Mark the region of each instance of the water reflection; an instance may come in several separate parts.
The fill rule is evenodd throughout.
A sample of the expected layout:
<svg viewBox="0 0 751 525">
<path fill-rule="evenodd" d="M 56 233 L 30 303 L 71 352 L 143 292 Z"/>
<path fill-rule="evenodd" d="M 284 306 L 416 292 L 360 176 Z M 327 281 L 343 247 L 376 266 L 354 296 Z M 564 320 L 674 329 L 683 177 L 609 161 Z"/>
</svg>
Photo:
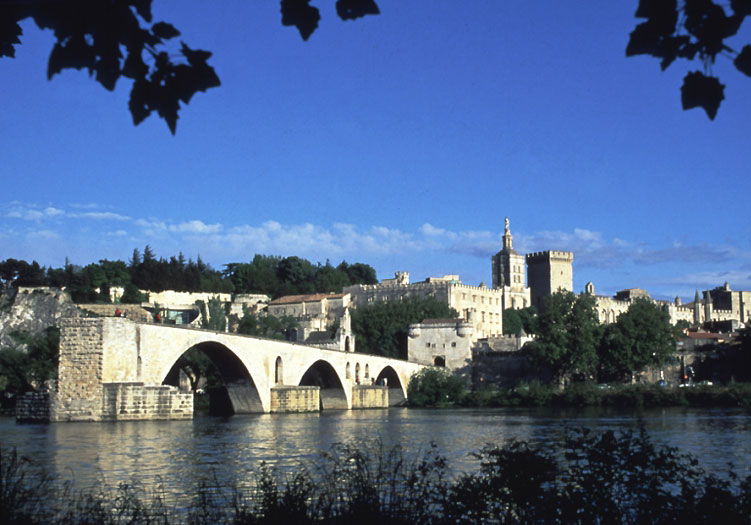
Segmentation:
<svg viewBox="0 0 751 525">
<path fill-rule="evenodd" d="M 561 438 L 567 428 L 586 427 L 596 430 L 631 429 L 643 424 L 655 441 L 672 445 L 697 456 L 705 468 L 720 473 L 725 471 L 728 462 L 734 463 L 738 472 L 745 473 L 751 464 L 751 415 L 741 410 L 659 409 L 638 413 L 599 409 L 559 410 L 544 409 L 442 410 L 387 409 L 356 411 L 334 411 L 310 414 L 247 415 L 224 418 L 202 417 L 191 421 L 151 422 L 83 423 L 42 425 L 17 425 L 12 419 L 0 419 L 0 432 L 3 448 L 12 447 L 45 465 L 58 479 L 73 480 L 80 489 L 103 483 L 114 487 L 121 482 L 138 482 L 148 487 L 161 482 L 168 494 L 192 494 L 201 481 L 214 476 L 223 484 L 234 483 L 243 486 L 249 482 L 249 472 L 262 461 L 285 468 L 293 468 L 314 458 L 337 442 L 381 440 L 386 448 L 399 443 L 406 451 L 425 450 L 431 441 L 437 443 L 456 473 L 476 468 L 469 454 L 488 443 L 501 445 L 512 438 L 540 442 Z"/>
</svg>

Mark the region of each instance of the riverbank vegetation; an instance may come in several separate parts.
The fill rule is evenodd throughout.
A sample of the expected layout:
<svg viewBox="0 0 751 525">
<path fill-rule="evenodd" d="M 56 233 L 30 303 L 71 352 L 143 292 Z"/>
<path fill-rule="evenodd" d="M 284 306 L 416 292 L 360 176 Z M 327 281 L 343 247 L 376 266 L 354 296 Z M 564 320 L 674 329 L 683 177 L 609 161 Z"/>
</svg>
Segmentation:
<svg viewBox="0 0 751 525">
<path fill-rule="evenodd" d="M 587 407 L 641 408 L 662 407 L 737 407 L 751 409 L 751 383 L 733 383 L 726 385 L 699 384 L 683 387 L 670 387 L 643 384 L 623 385 L 596 384 L 591 382 L 573 383 L 564 388 L 534 381 L 507 388 L 490 386 L 472 391 L 468 390 L 464 380 L 441 369 L 425 369 L 414 376 L 408 386 L 408 402 L 410 407 L 469 407 L 484 408 L 507 407 L 551 407 L 564 408 Z"/>
<path fill-rule="evenodd" d="M 186 495 L 187 502 L 178 502 L 159 487 L 148 489 L 132 483 L 79 491 L 49 478 L 39 466 L 9 450 L 0 450 L 0 511 L 5 523 L 130 523 L 254 524 L 279 523 L 445 524 L 450 523 L 747 523 L 751 516 L 751 475 L 742 478 L 733 472 L 709 473 L 700 467 L 698 459 L 667 446 L 654 443 L 645 432 L 627 432 L 571 430 L 554 439 L 539 443 L 512 441 L 500 446 L 488 445 L 473 454 L 476 464 L 470 472 L 454 473 L 442 452 L 434 444 L 417 453 L 407 453 L 398 446 L 388 449 L 379 443 L 337 444 L 311 461 L 283 471 L 263 464 L 248 473 L 247 483 L 227 487 L 209 475 Z"/>
</svg>

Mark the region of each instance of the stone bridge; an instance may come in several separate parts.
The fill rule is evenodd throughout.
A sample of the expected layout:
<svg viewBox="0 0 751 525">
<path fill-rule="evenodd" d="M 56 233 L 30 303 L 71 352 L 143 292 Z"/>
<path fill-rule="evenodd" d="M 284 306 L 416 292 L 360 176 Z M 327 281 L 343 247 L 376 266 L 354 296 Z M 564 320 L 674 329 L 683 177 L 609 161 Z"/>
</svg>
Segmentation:
<svg viewBox="0 0 751 525">
<path fill-rule="evenodd" d="M 406 402 L 406 389 L 410 376 L 423 366 L 415 363 L 371 355 L 322 349 L 317 347 L 247 336 L 167 325 L 135 322 L 125 318 L 106 317 L 65 319 L 61 321 L 60 360 L 57 391 L 51 394 L 51 406 L 48 419 L 54 421 L 119 419 L 168 419 L 193 417 L 192 394 L 164 383 L 178 384 L 179 370 L 175 363 L 189 349 L 200 350 L 215 364 L 224 381 L 234 413 L 255 413 L 397 406 Z"/>
</svg>

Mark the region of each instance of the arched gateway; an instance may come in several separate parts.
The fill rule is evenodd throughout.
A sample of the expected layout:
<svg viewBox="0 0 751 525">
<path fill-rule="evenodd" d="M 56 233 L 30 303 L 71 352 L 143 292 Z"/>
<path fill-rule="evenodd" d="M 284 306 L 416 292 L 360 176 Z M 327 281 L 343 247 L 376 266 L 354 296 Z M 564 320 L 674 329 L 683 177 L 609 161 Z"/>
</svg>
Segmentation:
<svg viewBox="0 0 751 525">
<path fill-rule="evenodd" d="M 177 360 L 188 350 L 195 349 L 210 358 L 222 375 L 234 413 L 301 411 L 395 406 L 406 401 L 406 387 L 410 376 L 423 366 L 417 364 L 378 356 L 331 350 L 280 341 L 166 325 L 134 322 L 127 318 L 64 319 L 61 323 L 60 368 L 58 389 L 51 404 L 49 420 L 159 419 L 192 417 L 192 394 L 164 384 L 165 380 L 175 377 Z M 368 382 L 362 375 L 359 385 L 348 369 L 368 370 Z"/>
</svg>

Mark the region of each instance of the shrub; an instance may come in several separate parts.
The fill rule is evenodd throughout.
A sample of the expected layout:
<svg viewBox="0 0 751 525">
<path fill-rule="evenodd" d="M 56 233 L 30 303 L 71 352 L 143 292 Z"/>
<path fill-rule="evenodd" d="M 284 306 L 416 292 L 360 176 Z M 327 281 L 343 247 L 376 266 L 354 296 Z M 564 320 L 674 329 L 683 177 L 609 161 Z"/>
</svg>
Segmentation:
<svg viewBox="0 0 751 525">
<path fill-rule="evenodd" d="M 464 379 L 443 368 L 428 367 L 422 369 L 411 377 L 408 386 L 408 398 L 410 406 L 419 407 L 436 407 L 453 405 L 460 403 L 466 394 L 466 384 Z"/>
</svg>

